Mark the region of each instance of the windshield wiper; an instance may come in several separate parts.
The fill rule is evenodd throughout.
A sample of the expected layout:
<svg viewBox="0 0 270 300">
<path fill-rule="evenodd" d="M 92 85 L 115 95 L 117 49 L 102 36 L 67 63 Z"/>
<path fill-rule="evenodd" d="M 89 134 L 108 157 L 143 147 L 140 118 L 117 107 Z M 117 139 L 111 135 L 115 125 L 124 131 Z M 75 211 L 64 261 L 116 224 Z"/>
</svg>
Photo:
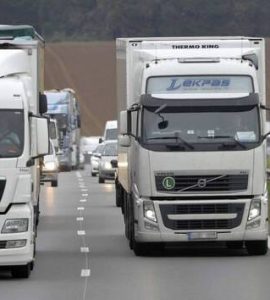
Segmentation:
<svg viewBox="0 0 270 300">
<path fill-rule="evenodd" d="M 148 140 L 163 140 L 172 139 L 176 140 L 176 143 L 174 144 L 166 144 L 167 147 L 181 147 L 180 142 L 184 145 L 193 150 L 194 148 L 194 146 L 189 143 L 184 139 L 177 133 L 173 136 L 168 136 L 154 137 L 146 139 Z"/>
<path fill-rule="evenodd" d="M 226 136 L 219 135 L 215 136 L 198 136 L 199 139 L 228 139 L 233 142 L 235 143 L 233 145 L 227 144 L 224 142 L 222 144 L 224 147 L 229 146 L 238 145 L 243 149 L 247 149 L 246 145 L 245 145 L 239 141 L 233 136 Z"/>
</svg>

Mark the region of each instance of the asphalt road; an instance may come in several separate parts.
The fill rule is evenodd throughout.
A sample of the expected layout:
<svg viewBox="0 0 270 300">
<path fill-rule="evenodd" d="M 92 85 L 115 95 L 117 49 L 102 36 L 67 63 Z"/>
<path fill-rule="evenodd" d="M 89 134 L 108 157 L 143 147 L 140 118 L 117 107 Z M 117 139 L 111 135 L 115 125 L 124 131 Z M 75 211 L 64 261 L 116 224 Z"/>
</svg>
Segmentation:
<svg viewBox="0 0 270 300">
<path fill-rule="evenodd" d="M 60 173 L 58 189 L 47 186 L 42 187 L 42 196 L 41 215 L 38 236 L 37 254 L 35 268 L 29 279 L 13 279 L 8 272 L 0 272 L 0 300 L 50 299 L 55 300 L 82 300 L 86 299 L 97 300 L 139 300 L 168 300 L 172 299 L 189 300 L 221 300 L 225 299 L 250 300 L 270 300 L 270 255 L 253 257 L 249 256 L 243 251 L 234 251 L 221 248 L 167 249 L 162 256 L 142 257 L 137 257 L 129 250 L 127 241 L 124 237 L 124 227 L 120 209 L 114 206 L 114 187 L 113 183 L 97 184 L 97 178 L 90 177 L 89 169 L 84 171 Z"/>
</svg>

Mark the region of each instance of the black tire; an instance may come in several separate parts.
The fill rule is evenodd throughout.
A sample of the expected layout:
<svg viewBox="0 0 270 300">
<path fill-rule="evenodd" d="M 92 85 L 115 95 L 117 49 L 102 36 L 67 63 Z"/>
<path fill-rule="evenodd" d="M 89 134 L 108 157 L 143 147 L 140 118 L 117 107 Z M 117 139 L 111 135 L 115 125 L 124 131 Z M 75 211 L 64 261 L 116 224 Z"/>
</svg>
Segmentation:
<svg viewBox="0 0 270 300">
<path fill-rule="evenodd" d="M 120 186 L 117 182 L 115 185 L 116 197 L 116 207 L 122 207 L 123 201 L 123 193 L 121 185 Z"/>
<path fill-rule="evenodd" d="M 244 243 L 243 245 L 243 241 L 229 241 L 225 243 L 227 244 L 226 245 L 228 249 L 243 249 Z"/>
<path fill-rule="evenodd" d="M 151 246 L 147 243 L 142 243 L 134 241 L 133 242 L 133 250 L 135 255 L 138 256 L 146 256 L 150 254 L 151 252 L 149 246 Z"/>
<path fill-rule="evenodd" d="M 100 183 L 104 183 L 105 181 L 105 179 L 101 177 L 100 176 L 98 182 Z"/>
<path fill-rule="evenodd" d="M 54 180 L 52 181 L 51 182 L 51 186 L 53 187 L 57 187 L 58 185 L 58 180 Z"/>
<path fill-rule="evenodd" d="M 39 198 L 36 206 L 34 206 L 34 219 L 35 227 L 37 228 L 39 223 L 40 209 L 39 202 Z"/>
<path fill-rule="evenodd" d="M 17 266 L 12 267 L 11 272 L 13 278 L 29 278 L 31 271 L 32 263 L 28 263 L 27 265 Z"/>
<path fill-rule="evenodd" d="M 261 240 L 259 241 L 246 241 L 245 244 L 247 250 L 249 255 L 265 255 L 267 253 L 268 249 L 268 240 Z"/>
<path fill-rule="evenodd" d="M 96 173 L 91 172 L 91 176 L 94 177 L 98 176 L 97 175 Z"/>
</svg>

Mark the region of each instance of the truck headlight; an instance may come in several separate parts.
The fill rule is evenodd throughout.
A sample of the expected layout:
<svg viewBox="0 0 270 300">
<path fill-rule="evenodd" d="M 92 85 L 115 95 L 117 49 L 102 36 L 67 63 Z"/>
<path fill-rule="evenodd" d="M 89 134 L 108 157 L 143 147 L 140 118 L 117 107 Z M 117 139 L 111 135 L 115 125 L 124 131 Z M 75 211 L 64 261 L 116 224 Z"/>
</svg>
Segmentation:
<svg viewBox="0 0 270 300">
<path fill-rule="evenodd" d="M 2 233 L 17 233 L 24 232 L 28 231 L 28 219 L 7 219 L 4 224 L 2 229 Z"/>
<path fill-rule="evenodd" d="M 55 162 L 45 162 L 44 169 L 48 170 L 49 171 L 53 171 L 57 169 L 57 166 Z"/>
<path fill-rule="evenodd" d="M 153 203 L 152 201 L 144 201 L 143 205 L 144 213 L 144 217 L 149 220 L 153 222 L 157 223 L 157 219 Z"/>
<path fill-rule="evenodd" d="M 261 215 L 261 200 L 259 199 L 253 199 L 251 202 L 250 207 L 248 219 L 248 221 L 250 221 L 256 218 Z"/>
</svg>

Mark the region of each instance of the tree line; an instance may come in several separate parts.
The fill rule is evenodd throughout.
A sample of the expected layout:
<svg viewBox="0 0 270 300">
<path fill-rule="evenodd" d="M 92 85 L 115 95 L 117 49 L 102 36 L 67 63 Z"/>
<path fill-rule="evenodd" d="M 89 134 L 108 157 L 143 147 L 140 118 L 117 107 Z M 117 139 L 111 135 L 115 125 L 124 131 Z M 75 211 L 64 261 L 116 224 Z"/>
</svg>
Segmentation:
<svg viewBox="0 0 270 300">
<path fill-rule="evenodd" d="M 73 40 L 77 41 L 100 40 L 110 40 L 117 37 L 162 36 L 198 36 L 243 35 L 268 37 L 270 30 L 270 19 L 268 15 L 270 8 L 270 0 L 148 0 L 0 0 L 0 24 L 31 24 L 44 36 L 47 41 L 54 41 Z"/>
</svg>

